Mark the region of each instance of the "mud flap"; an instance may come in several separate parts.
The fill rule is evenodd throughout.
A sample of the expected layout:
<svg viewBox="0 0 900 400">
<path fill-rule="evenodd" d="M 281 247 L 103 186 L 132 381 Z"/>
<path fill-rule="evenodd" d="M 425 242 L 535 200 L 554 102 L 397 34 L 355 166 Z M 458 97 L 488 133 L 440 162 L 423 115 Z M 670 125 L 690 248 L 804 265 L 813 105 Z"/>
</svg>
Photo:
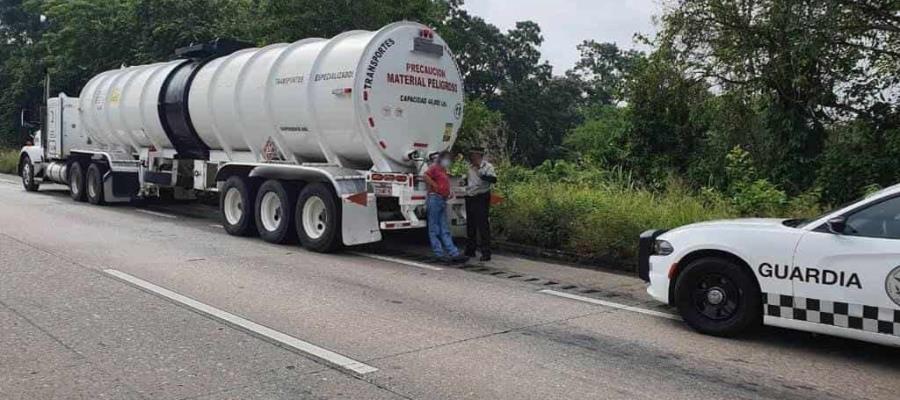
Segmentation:
<svg viewBox="0 0 900 400">
<path fill-rule="evenodd" d="M 104 178 L 104 188 L 103 186 L 104 201 L 108 203 L 119 202 L 130 202 L 137 194 L 140 186 L 137 172 L 108 171 Z"/>
<path fill-rule="evenodd" d="M 367 199 L 364 203 L 360 201 L 352 201 L 349 196 L 342 196 L 341 201 L 342 223 L 342 234 L 343 244 L 349 246 L 375 242 L 380 241 L 382 237 L 377 214 L 377 205 L 374 193 L 367 193 Z"/>
</svg>

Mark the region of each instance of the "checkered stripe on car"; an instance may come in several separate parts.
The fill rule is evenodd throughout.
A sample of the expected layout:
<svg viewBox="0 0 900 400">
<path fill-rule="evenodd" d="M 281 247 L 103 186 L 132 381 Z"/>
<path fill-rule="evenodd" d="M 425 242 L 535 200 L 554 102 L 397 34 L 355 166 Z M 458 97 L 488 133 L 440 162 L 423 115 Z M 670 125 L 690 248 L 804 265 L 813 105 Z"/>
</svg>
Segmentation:
<svg viewBox="0 0 900 400">
<path fill-rule="evenodd" d="M 770 293 L 763 293 L 763 301 L 764 315 L 769 316 L 810 322 L 889 335 L 900 336 L 900 310 L 890 308 L 878 307 L 849 303 L 823 300 Z"/>
</svg>

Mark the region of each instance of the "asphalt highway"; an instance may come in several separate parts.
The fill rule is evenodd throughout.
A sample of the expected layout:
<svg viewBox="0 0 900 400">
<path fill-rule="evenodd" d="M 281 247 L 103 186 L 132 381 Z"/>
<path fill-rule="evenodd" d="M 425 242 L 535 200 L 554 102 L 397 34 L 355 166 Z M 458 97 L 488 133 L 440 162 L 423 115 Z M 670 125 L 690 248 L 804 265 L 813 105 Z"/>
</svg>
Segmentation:
<svg viewBox="0 0 900 400">
<path fill-rule="evenodd" d="M 308 252 L 297 246 L 270 245 L 258 239 L 229 237 L 218 224 L 214 208 L 200 204 L 150 203 L 99 207 L 72 201 L 62 186 L 44 185 L 39 193 L 26 193 L 14 175 L 0 175 L 0 399 L 683 399 L 897 399 L 900 392 L 900 349 L 767 327 L 735 339 L 710 338 L 691 331 L 667 307 L 654 304 L 643 294 L 641 281 L 621 273 L 594 271 L 501 255 L 494 264 L 461 268 L 425 264 L 402 255 L 415 252 L 416 244 L 384 242 L 378 246 L 327 255 Z"/>
</svg>

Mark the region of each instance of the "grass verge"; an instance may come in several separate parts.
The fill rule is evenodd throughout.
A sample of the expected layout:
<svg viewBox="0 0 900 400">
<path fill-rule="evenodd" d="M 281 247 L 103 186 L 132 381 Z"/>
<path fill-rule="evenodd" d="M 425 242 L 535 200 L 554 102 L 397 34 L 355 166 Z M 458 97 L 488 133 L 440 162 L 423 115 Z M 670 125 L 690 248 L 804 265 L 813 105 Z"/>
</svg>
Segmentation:
<svg viewBox="0 0 900 400">
<path fill-rule="evenodd" d="M 496 233 L 499 238 L 513 243 L 572 253 L 589 262 L 601 262 L 611 260 L 628 265 L 636 265 L 637 240 L 641 232 L 654 228 L 667 229 L 702 221 L 750 216 L 809 216 L 817 214 L 819 210 L 814 201 L 803 197 L 777 199 L 763 208 L 755 196 L 749 199 L 756 201 L 752 210 L 745 210 L 747 194 L 727 195 L 711 189 L 696 190 L 689 188 L 680 180 L 672 178 L 652 189 L 641 186 L 633 176 L 622 170 L 610 170 L 560 161 L 541 165 L 531 169 L 514 166 L 502 166 L 497 190 L 506 200 L 491 210 Z"/>
<path fill-rule="evenodd" d="M 14 149 L 4 149 L 0 148 L 0 173 L 16 174 L 17 162 L 18 164 L 19 151 Z"/>
<path fill-rule="evenodd" d="M 670 189 L 660 193 L 654 193 L 647 190 L 609 186 L 595 187 L 569 183 L 519 182 L 504 186 L 502 191 L 506 201 L 493 210 L 494 221 L 499 234 L 511 242 L 572 252 L 589 259 L 605 259 L 612 258 L 627 262 L 636 258 L 637 238 L 642 231 L 652 228 L 670 228 L 699 221 L 737 217 L 737 212 L 726 204 L 710 202 L 685 190 Z"/>
</svg>

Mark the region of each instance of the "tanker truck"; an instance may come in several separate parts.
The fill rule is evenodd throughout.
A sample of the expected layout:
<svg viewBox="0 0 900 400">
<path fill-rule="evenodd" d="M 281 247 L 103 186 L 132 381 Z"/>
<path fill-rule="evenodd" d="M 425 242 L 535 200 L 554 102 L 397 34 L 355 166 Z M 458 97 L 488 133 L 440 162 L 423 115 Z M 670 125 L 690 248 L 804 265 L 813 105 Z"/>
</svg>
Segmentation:
<svg viewBox="0 0 900 400">
<path fill-rule="evenodd" d="M 446 42 L 430 28 L 414 22 L 398 22 L 376 31 L 349 31 L 329 39 L 312 38 L 258 48 L 237 41 L 219 40 L 178 49 L 175 60 L 108 71 L 89 79 L 76 99 L 62 94 L 47 100 L 44 126 L 33 144 L 22 149 L 18 168 L 25 190 L 36 191 L 42 181 L 67 185 L 72 199 L 98 205 L 156 197 L 163 193 L 189 199 L 203 192 L 217 193 L 222 225 L 229 235 L 257 235 L 271 243 L 284 243 L 296 239 L 309 251 L 328 252 L 346 246 L 380 241 L 384 230 L 424 228 L 426 188 L 420 174 L 427 154 L 452 148 L 463 116 L 463 86 L 460 73 Z M 459 227 L 466 222 L 461 200 L 451 200 L 448 209 L 452 225 Z"/>
</svg>

